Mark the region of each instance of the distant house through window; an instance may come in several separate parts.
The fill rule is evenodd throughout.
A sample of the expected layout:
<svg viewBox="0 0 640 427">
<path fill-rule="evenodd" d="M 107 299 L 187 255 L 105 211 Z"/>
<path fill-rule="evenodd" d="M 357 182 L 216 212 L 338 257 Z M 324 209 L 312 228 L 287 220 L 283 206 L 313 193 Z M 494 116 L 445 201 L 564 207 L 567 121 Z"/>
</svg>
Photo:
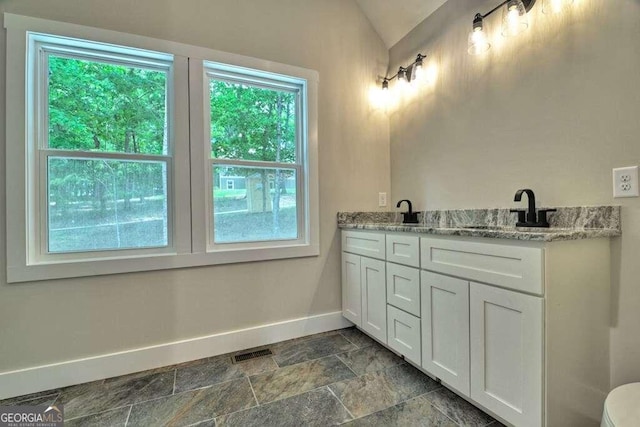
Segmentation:
<svg viewBox="0 0 640 427">
<path fill-rule="evenodd" d="M 233 190 L 234 188 L 234 180 L 230 179 L 226 180 L 226 188 L 229 190 Z"/>
</svg>

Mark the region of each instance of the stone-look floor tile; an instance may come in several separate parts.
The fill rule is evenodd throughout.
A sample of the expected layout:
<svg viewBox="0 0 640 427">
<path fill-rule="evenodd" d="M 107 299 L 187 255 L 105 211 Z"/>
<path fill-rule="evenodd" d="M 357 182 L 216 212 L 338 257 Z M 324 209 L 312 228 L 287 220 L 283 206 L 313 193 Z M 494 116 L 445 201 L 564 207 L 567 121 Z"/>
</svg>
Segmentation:
<svg viewBox="0 0 640 427">
<path fill-rule="evenodd" d="M 280 367 L 288 366 L 306 361 L 312 360 L 339 353 L 347 352 L 356 349 L 356 347 L 339 334 L 325 336 L 321 336 L 317 338 L 300 341 L 294 341 L 287 345 L 277 346 L 274 350 L 274 359 Z"/>
<path fill-rule="evenodd" d="M 147 377 L 151 375 L 169 372 L 173 372 L 174 367 L 170 366 L 148 370 L 134 373 L 110 378 L 104 380 L 104 384 L 110 387 L 115 386 L 119 386 L 141 378 Z"/>
<path fill-rule="evenodd" d="M 269 427 L 327 426 L 340 424 L 351 419 L 350 415 L 328 389 L 324 387 L 309 392 L 243 411 L 216 418 L 217 426 Z"/>
<path fill-rule="evenodd" d="M 92 415 L 71 419 L 65 419 L 64 425 L 68 427 L 108 427 L 125 426 L 131 407 L 132 406 L 126 406 L 121 408 L 115 409 Z"/>
<path fill-rule="evenodd" d="M 65 417 L 69 419 L 103 412 L 107 410 L 161 397 L 171 395 L 173 390 L 174 371 L 156 373 L 141 377 L 135 376 L 126 381 L 114 379 L 108 383 L 101 381 L 73 386 L 63 389 L 56 402 L 64 405 Z"/>
<path fill-rule="evenodd" d="M 457 423 L 462 427 L 467 427 L 486 426 L 495 420 L 493 418 L 446 388 L 443 387 L 435 391 L 427 394 L 424 397 L 436 407 Z"/>
<path fill-rule="evenodd" d="M 185 426 L 213 419 L 217 416 L 253 407 L 256 403 L 248 379 L 244 378 L 207 387 L 137 404 L 133 406 L 128 424 L 134 426 Z"/>
<path fill-rule="evenodd" d="M 6 406 L 23 405 L 30 406 L 45 405 L 49 405 L 53 404 L 59 395 L 59 390 L 50 390 L 43 392 L 35 393 L 16 397 L 3 400 L 0 400 L 0 406 Z"/>
<path fill-rule="evenodd" d="M 350 427 L 377 427 L 400 426 L 425 427 L 456 427 L 456 424 L 428 402 L 421 396 L 364 417 L 345 424 Z"/>
<path fill-rule="evenodd" d="M 366 347 L 377 343 L 376 341 L 365 334 L 353 326 L 352 328 L 340 330 L 340 334 L 344 336 L 347 340 L 359 348 Z"/>
<path fill-rule="evenodd" d="M 231 362 L 231 357 L 226 355 L 210 358 L 204 362 L 196 363 L 177 369 L 175 385 L 175 393 L 205 387 L 219 383 L 241 378 L 245 376 L 243 370 Z"/>
<path fill-rule="evenodd" d="M 353 373 L 347 366 L 334 356 L 324 358 L 298 364 L 250 377 L 256 397 L 260 404 L 278 399 L 282 399 L 336 382 L 355 377 Z"/>
<path fill-rule="evenodd" d="M 383 370 L 367 374 L 363 376 L 340 382 L 329 386 L 350 412 L 357 418 L 367 415 L 392 406 L 404 401 L 436 389 L 441 386 L 416 369 L 406 364 L 402 364 Z"/>
<path fill-rule="evenodd" d="M 215 419 L 210 419 L 212 420 L 207 420 L 189 425 L 188 427 L 216 427 L 216 424 Z"/>
<path fill-rule="evenodd" d="M 272 357 L 262 357 L 237 363 L 236 365 L 246 376 L 251 376 L 272 371 L 278 369 L 278 366 L 275 362 Z"/>
<path fill-rule="evenodd" d="M 373 372 L 403 363 L 403 359 L 399 357 L 390 351 L 378 344 L 373 345 L 346 353 L 336 355 L 341 360 L 358 375 L 362 375 L 366 373 Z"/>
</svg>

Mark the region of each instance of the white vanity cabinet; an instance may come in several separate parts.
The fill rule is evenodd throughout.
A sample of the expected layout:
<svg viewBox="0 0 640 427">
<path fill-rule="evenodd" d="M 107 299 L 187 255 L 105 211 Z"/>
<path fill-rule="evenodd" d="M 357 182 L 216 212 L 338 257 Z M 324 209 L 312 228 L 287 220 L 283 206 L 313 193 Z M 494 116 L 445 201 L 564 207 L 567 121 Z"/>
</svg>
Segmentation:
<svg viewBox="0 0 640 427">
<path fill-rule="evenodd" d="M 405 233 L 401 234 L 389 233 L 386 237 L 386 267 L 387 271 L 386 284 L 387 308 L 387 343 L 389 347 L 419 367 L 421 360 L 421 326 L 420 317 L 421 313 L 420 300 L 419 240 L 418 236 Z"/>
<path fill-rule="evenodd" d="M 422 270 L 421 275 L 422 325 L 422 367 L 427 371 L 466 396 L 470 396 L 470 378 L 469 363 L 470 358 L 469 339 L 469 282 L 464 280 Z"/>
<path fill-rule="evenodd" d="M 525 427 L 542 425 L 543 367 L 543 298 L 518 293 L 496 287 L 473 283 L 470 287 L 470 348 L 471 398 L 485 407 L 517 426 Z"/>
<path fill-rule="evenodd" d="M 438 378 L 448 387 L 509 425 L 527 427 L 598 426 L 603 403 L 609 390 L 609 354 L 610 242 L 605 238 L 554 241 L 550 242 L 375 231 L 366 232 L 343 230 L 343 313 L 347 318 L 430 375 Z M 377 329 L 386 321 L 386 340 L 379 339 L 364 322 L 364 306 L 370 311 L 374 299 L 375 311 L 379 316 L 383 307 L 382 298 L 370 298 L 375 290 L 385 294 L 385 320 L 380 315 L 375 322 Z M 384 284 L 363 285 L 362 273 L 365 250 L 380 262 L 378 270 L 384 269 Z M 420 253 L 416 265 L 416 249 Z"/>
<path fill-rule="evenodd" d="M 344 317 L 360 328 L 362 325 L 362 302 L 361 279 L 361 258 L 362 257 L 344 252 L 342 254 L 342 312 Z"/>
<path fill-rule="evenodd" d="M 342 315 L 380 342 L 387 343 L 386 272 L 384 259 L 385 253 L 385 235 L 381 233 L 372 233 L 350 232 L 345 231 L 342 235 L 342 247 L 352 252 L 342 251 Z M 372 257 L 381 257 L 377 259 Z"/>
</svg>

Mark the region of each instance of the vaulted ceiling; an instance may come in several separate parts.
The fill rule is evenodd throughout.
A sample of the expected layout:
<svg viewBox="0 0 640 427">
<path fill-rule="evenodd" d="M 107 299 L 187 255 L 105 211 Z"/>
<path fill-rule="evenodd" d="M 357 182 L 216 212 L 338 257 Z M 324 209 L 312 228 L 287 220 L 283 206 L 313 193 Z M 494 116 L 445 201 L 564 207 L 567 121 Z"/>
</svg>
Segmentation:
<svg viewBox="0 0 640 427">
<path fill-rule="evenodd" d="M 393 46 L 416 26 L 443 4 L 447 0 L 355 0 L 369 20 L 388 48 Z"/>
</svg>

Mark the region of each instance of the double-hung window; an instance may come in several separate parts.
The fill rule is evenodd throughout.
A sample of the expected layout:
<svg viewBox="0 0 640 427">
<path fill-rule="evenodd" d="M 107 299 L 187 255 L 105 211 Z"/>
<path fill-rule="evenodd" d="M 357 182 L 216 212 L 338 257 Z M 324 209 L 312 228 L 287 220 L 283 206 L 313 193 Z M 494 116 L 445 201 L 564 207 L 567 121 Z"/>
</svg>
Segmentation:
<svg viewBox="0 0 640 427">
<path fill-rule="evenodd" d="M 318 255 L 317 96 L 317 73 L 311 70 L 172 42 L 5 13 L 4 20 L 7 31 L 7 245 L 7 279 L 14 282 L 309 256 Z"/>
<path fill-rule="evenodd" d="M 307 214 L 305 175 L 305 118 L 304 80 L 264 73 L 208 62 L 204 65 L 208 108 L 206 132 L 209 136 L 207 148 L 209 157 L 208 174 L 210 249 L 221 250 L 230 246 L 238 247 L 273 246 L 305 240 L 305 218 Z"/>
<path fill-rule="evenodd" d="M 166 249 L 172 246 L 173 216 L 168 207 L 172 205 L 172 149 L 170 143 L 168 87 L 172 74 L 172 56 L 121 49 L 83 42 L 34 34 L 28 37 L 35 55 L 33 63 L 34 150 L 32 174 L 34 182 L 34 223 L 40 243 L 40 259 L 54 259 L 56 254 L 71 254 L 65 258 L 96 257 L 102 251 L 146 249 Z"/>
</svg>

